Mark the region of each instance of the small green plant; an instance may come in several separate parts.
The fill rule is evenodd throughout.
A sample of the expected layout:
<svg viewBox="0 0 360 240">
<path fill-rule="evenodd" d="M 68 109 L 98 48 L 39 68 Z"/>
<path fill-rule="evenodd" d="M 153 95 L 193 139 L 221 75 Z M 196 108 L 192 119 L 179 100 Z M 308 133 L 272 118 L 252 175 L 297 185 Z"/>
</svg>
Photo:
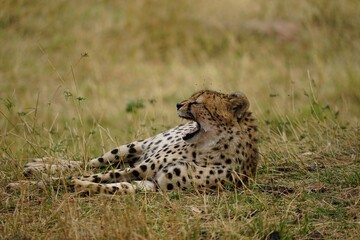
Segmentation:
<svg viewBox="0 0 360 240">
<path fill-rule="evenodd" d="M 3 103 L 5 107 L 9 110 L 10 110 L 15 106 L 14 102 L 10 99 L 8 98 L 4 99 L 0 98 L 0 99 Z"/>
<path fill-rule="evenodd" d="M 128 100 L 128 102 L 127 102 L 125 111 L 128 113 L 133 113 L 140 109 L 144 108 L 145 107 L 144 102 L 143 100 Z"/>
</svg>

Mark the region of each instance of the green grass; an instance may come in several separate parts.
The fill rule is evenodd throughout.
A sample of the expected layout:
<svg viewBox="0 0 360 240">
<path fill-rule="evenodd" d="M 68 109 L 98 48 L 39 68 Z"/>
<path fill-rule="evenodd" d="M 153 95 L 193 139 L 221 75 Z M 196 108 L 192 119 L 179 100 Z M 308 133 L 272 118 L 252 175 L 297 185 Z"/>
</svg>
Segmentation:
<svg viewBox="0 0 360 240">
<path fill-rule="evenodd" d="M 4 0 L 0 5 L 0 209 L 0 237 L 7 239 L 202 239 L 272 239 L 310 239 L 320 235 L 325 239 L 356 239 L 360 230 L 360 167 L 360 128 L 359 124 L 360 102 L 360 5 L 353 1 L 251 1 L 247 0 L 205 1 L 135 1 L 114 3 L 105 1 L 24 1 Z M 32 188 L 10 193 L 3 190 L 7 184 L 24 178 L 22 174 L 23 165 L 32 157 L 52 156 L 83 161 L 99 155 L 117 145 L 153 135 L 182 122 L 176 115 L 175 104 L 203 87 L 225 92 L 244 91 L 250 99 L 252 111 L 256 114 L 261 134 L 260 148 L 261 158 L 256 184 L 242 191 L 228 191 L 205 195 L 192 192 L 140 193 L 129 196 L 103 196 L 82 197 L 72 193 L 50 189 L 43 191 Z"/>
</svg>

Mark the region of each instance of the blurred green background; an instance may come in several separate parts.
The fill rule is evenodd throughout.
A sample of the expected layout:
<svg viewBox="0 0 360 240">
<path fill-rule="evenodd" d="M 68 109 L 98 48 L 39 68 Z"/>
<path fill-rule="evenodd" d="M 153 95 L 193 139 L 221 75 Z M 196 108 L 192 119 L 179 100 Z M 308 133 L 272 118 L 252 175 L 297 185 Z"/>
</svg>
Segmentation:
<svg viewBox="0 0 360 240">
<path fill-rule="evenodd" d="M 36 121 L 49 127 L 75 119 L 91 127 L 99 123 L 116 132 L 131 127 L 135 128 L 150 122 L 136 122 L 128 113 L 139 109 L 146 120 L 154 118 L 165 125 L 162 129 L 179 123 L 175 111 L 175 103 L 187 97 L 199 89 L 208 88 L 225 92 L 242 91 L 247 94 L 258 117 L 264 121 L 280 116 L 306 117 L 314 110 L 312 104 L 316 103 L 321 111 L 330 111 L 346 122 L 358 122 L 360 107 L 360 4 L 353 0 L 335 1 L 261 0 L 185 1 L 102 1 L 98 0 L 76 1 L 36 1 L 2 0 L 0 11 L 0 67 L 1 129 L 8 131 L 20 121 Z"/>
</svg>

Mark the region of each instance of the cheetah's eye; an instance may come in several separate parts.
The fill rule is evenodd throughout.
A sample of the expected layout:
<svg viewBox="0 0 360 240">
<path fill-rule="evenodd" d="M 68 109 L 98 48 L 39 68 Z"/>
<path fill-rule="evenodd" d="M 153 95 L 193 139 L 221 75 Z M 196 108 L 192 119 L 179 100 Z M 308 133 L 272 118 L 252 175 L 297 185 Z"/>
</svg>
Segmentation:
<svg viewBox="0 0 360 240">
<path fill-rule="evenodd" d="M 200 104 L 200 103 L 196 101 L 193 101 L 188 104 L 190 105 L 195 105 Z"/>
</svg>

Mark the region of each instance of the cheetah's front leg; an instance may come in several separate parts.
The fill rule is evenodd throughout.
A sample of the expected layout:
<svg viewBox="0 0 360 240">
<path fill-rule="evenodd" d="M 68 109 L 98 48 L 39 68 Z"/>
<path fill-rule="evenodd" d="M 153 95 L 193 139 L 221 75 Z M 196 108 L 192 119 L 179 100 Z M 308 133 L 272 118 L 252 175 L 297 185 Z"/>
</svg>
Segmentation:
<svg viewBox="0 0 360 240">
<path fill-rule="evenodd" d="M 139 180 L 148 179 L 148 172 L 143 170 L 143 166 L 137 166 L 133 168 L 120 169 L 116 169 L 109 171 L 105 173 L 93 174 L 88 176 L 84 176 L 78 177 L 76 179 L 89 182 L 96 183 L 113 183 L 124 182 L 122 181 L 128 182 L 136 180 Z"/>
<path fill-rule="evenodd" d="M 101 167 L 109 165 L 114 165 L 121 164 L 123 168 L 128 167 L 133 167 L 135 163 L 139 160 L 141 155 L 143 151 L 141 141 L 136 141 L 126 145 L 121 145 L 120 147 L 112 149 L 112 150 L 107 152 L 103 155 L 97 158 L 90 160 L 89 165 L 93 167 Z"/>
<path fill-rule="evenodd" d="M 128 182 L 124 182 L 104 184 L 97 183 L 86 181 L 85 181 L 78 179 L 71 180 L 75 190 L 75 191 L 80 193 L 83 192 L 90 194 L 97 194 L 101 193 L 110 194 L 123 194 L 136 193 L 134 192 L 138 190 L 141 191 L 152 192 L 156 191 L 156 186 L 153 182 L 145 180 L 143 181 L 134 181 L 130 183 Z"/>
</svg>

